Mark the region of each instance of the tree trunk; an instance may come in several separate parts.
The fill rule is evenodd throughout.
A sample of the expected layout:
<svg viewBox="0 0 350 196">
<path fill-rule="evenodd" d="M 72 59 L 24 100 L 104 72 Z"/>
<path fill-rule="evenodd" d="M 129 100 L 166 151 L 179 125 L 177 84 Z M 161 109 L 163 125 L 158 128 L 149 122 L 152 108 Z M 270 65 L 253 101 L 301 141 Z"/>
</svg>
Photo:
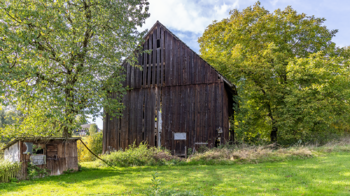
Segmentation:
<svg viewBox="0 0 350 196">
<path fill-rule="evenodd" d="M 277 140 L 277 134 L 278 128 L 276 127 L 272 127 L 272 130 L 270 136 L 271 142 L 276 142 Z"/>
<path fill-rule="evenodd" d="M 68 127 L 64 127 L 62 134 L 63 139 L 64 138 L 68 138 L 72 137 L 72 133 L 69 131 Z"/>
</svg>

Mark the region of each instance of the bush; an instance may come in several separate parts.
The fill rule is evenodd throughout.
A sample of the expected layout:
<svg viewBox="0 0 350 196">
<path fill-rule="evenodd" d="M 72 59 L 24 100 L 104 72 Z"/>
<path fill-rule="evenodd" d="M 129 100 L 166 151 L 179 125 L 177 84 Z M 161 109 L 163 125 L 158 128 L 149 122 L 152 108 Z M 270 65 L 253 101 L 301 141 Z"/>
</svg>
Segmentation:
<svg viewBox="0 0 350 196">
<path fill-rule="evenodd" d="M 4 160 L 0 160 L 0 182 L 8 182 L 12 180 L 12 179 L 17 177 L 18 174 L 21 169 L 21 163 L 12 163 Z"/>
<path fill-rule="evenodd" d="M 93 134 L 82 138 L 83 142 L 86 144 L 89 149 L 97 155 L 102 154 L 103 146 L 103 136 L 102 132 L 98 132 L 100 133 Z M 77 145 L 78 151 L 78 158 L 79 162 L 93 161 L 96 160 L 96 157 L 89 152 L 84 145 L 80 142 L 79 141 Z"/>
<path fill-rule="evenodd" d="M 157 147 L 148 147 L 146 143 L 142 143 L 139 145 L 137 147 L 135 143 L 131 145 L 124 151 L 123 150 L 111 152 L 110 154 L 106 155 L 105 154 L 102 158 L 111 164 L 111 165 L 123 167 L 132 166 L 156 165 L 162 165 L 166 164 L 167 161 L 179 159 L 179 158 L 172 156 L 169 151 L 164 150 L 156 148 Z"/>
</svg>

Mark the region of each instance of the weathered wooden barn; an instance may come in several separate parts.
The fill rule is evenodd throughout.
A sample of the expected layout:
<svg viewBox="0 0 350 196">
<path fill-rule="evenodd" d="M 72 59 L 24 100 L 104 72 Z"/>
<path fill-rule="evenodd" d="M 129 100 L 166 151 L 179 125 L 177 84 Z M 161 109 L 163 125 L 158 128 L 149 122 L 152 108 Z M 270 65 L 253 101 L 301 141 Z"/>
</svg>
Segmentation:
<svg viewBox="0 0 350 196">
<path fill-rule="evenodd" d="M 126 107 L 121 118 L 111 118 L 107 113 L 103 127 L 103 151 L 125 149 L 134 142 L 139 143 L 145 141 L 151 146 L 165 147 L 176 155 L 185 155 L 186 148 L 197 149 L 202 145 L 210 147 L 233 140 L 233 135 L 229 130 L 229 117 L 234 114 L 232 97 L 236 93 L 235 86 L 226 79 L 164 26 L 158 20 L 146 36 L 143 45 L 144 50 L 152 50 L 152 54 L 139 54 L 138 63 L 142 68 L 142 70 L 126 63 L 123 64 L 126 74 L 125 84 L 131 88 L 123 98 L 123 103 Z"/>
<path fill-rule="evenodd" d="M 18 138 L 8 143 L 4 148 L 3 146 L 5 160 L 12 162 L 21 162 L 22 166 L 21 171 L 19 175 L 19 179 L 26 179 L 28 176 L 28 162 L 42 169 L 47 169 L 50 176 L 51 175 L 59 175 L 68 170 L 78 171 L 77 141 L 81 138 Z"/>
</svg>

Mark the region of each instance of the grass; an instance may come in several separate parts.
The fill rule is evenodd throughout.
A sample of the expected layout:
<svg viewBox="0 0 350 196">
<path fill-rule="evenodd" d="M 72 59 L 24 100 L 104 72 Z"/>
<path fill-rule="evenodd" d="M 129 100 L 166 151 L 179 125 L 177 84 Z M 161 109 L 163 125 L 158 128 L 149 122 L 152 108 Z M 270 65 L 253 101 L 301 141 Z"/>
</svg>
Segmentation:
<svg viewBox="0 0 350 196">
<path fill-rule="evenodd" d="M 295 160 L 284 162 L 249 164 L 219 165 L 206 165 L 198 166 L 194 165 L 180 166 L 162 166 L 158 167 L 152 166 L 122 167 L 112 168 L 104 167 L 96 168 L 96 162 L 84 163 L 82 172 L 67 174 L 29 181 L 22 181 L 18 183 L 14 183 L 0 184 L 0 195 L 117 195 L 134 195 L 141 193 L 150 188 L 151 184 L 152 174 L 157 171 L 161 183 L 160 185 L 161 189 L 169 189 L 182 191 L 187 190 L 198 190 L 205 195 L 350 195 L 350 153 L 346 152 L 333 152 L 325 156 L 321 156 L 308 159 Z"/>
</svg>

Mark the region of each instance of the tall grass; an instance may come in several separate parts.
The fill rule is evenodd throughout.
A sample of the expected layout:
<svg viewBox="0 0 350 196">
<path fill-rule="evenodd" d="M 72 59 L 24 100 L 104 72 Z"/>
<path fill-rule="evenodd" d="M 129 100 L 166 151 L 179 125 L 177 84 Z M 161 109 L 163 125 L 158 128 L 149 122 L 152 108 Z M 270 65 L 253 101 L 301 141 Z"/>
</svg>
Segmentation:
<svg viewBox="0 0 350 196">
<path fill-rule="evenodd" d="M 252 163 L 272 162 L 285 161 L 299 159 L 305 159 L 325 155 L 326 153 L 337 152 L 350 152 L 350 137 L 345 137 L 340 139 L 334 140 L 324 145 L 315 144 L 301 145 L 297 145 L 286 148 L 273 145 L 265 145 L 259 146 L 243 144 L 237 145 L 228 145 L 210 149 L 205 148 L 191 155 L 186 159 L 172 156 L 169 151 L 147 146 L 145 143 L 138 146 L 134 144 L 124 151 L 115 151 L 102 157 L 113 165 L 123 167 L 133 166 L 156 165 L 217 165 Z"/>
<path fill-rule="evenodd" d="M 9 182 L 12 178 L 16 178 L 18 174 L 21 169 L 21 163 L 11 163 L 7 161 L 3 160 L 0 160 L 0 182 Z"/>
<path fill-rule="evenodd" d="M 201 153 L 196 153 L 190 156 L 186 161 L 187 163 L 192 164 L 221 164 L 244 163 L 255 163 L 268 162 L 283 161 L 295 159 L 303 159 L 312 157 L 317 156 L 317 152 L 306 147 L 301 146 L 295 147 L 274 149 L 266 146 L 256 146 L 239 145 L 235 146 L 225 146 L 227 147 L 209 149 Z"/>
<path fill-rule="evenodd" d="M 129 146 L 126 150 L 115 151 L 110 153 L 110 154 L 102 156 L 103 159 L 115 166 L 124 167 L 133 166 L 156 165 L 163 165 L 168 161 L 175 160 L 179 159 L 177 157 L 171 156 L 170 152 L 156 148 L 157 147 L 148 147 L 147 144 L 143 143 L 137 146 L 134 142 L 134 144 Z"/>
</svg>

